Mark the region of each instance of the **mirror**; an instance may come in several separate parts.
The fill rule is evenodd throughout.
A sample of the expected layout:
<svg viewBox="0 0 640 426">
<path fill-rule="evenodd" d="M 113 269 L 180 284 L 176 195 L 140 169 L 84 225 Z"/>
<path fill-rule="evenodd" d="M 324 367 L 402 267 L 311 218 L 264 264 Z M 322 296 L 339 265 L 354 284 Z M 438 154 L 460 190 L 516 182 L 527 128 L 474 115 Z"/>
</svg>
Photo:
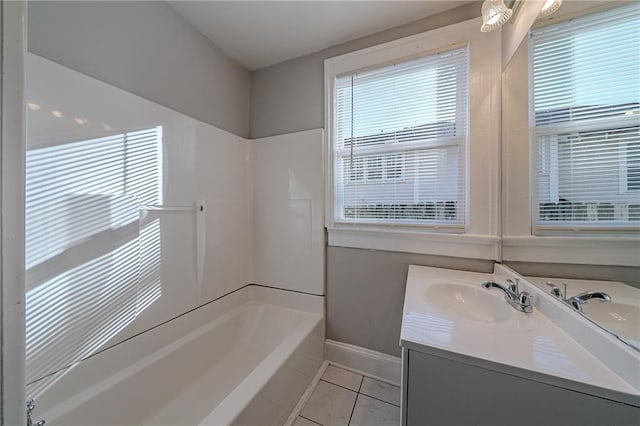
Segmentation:
<svg viewBox="0 0 640 426">
<path fill-rule="evenodd" d="M 609 95 L 604 108 L 593 100 L 598 93 L 592 90 L 590 101 L 583 105 L 576 101 L 576 84 L 553 93 L 546 88 L 549 99 L 553 94 L 554 106 L 540 109 L 531 116 L 538 127 L 530 129 L 529 91 L 530 73 L 529 36 L 520 44 L 502 74 L 502 248 L 503 262 L 524 276 L 529 277 L 547 293 L 555 294 L 558 302 L 602 327 L 636 350 L 640 350 L 640 241 L 639 236 L 640 184 L 636 187 L 637 172 L 629 171 L 629 164 L 640 161 L 640 103 L 633 89 L 638 83 L 637 63 L 628 62 L 624 78 L 610 79 L 599 75 L 595 65 L 607 68 L 606 54 L 614 48 L 608 43 L 597 54 L 594 39 L 590 40 L 587 56 L 601 61 L 576 65 L 580 61 L 568 53 L 580 43 L 571 39 L 569 24 L 561 28 L 568 33 L 559 39 L 567 46 L 556 46 L 562 54 L 547 59 L 556 61 L 556 67 L 565 71 L 571 68 L 573 78 L 585 70 L 583 91 L 596 86 Z M 631 2 L 605 2 L 578 1 L 565 3 L 559 11 L 545 22 L 534 22 L 534 29 L 576 18 L 597 16 L 602 13 L 638 16 L 640 8 Z M 598 193 L 601 198 L 581 199 L 573 189 L 579 187 L 593 195 L 605 179 L 594 179 L 603 174 L 593 167 L 579 174 L 581 156 L 589 161 L 589 167 L 616 161 L 615 171 L 609 174 L 615 185 Z M 594 114 L 604 109 L 610 113 L 597 118 L 604 122 L 614 116 L 619 123 L 612 127 L 584 126 L 590 117 L 581 120 L 575 116 Z M 614 73 L 623 68 L 619 59 L 607 73 Z M 600 147 L 611 146 L 617 150 L 615 156 Z M 623 225 L 613 229 L 606 227 L 615 223 Z M 619 162 L 620 156 L 626 154 L 626 162 Z M 552 86 L 556 83 L 548 79 L 545 84 Z M 544 37 L 544 31 L 532 39 Z M 562 171 L 562 167 L 571 168 L 571 172 Z M 619 100 L 611 100 L 616 92 Z M 628 99 L 629 92 L 637 99 Z"/>
<path fill-rule="evenodd" d="M 619 339 L 640 352 L 640 290 L 634 287 L 621 282 L 611 281 L 573 279 L 547 277 L 526 277 L 544 291 L 551 294 L 568 308 L 581 315 L 613 334 Z"/>
</svg>

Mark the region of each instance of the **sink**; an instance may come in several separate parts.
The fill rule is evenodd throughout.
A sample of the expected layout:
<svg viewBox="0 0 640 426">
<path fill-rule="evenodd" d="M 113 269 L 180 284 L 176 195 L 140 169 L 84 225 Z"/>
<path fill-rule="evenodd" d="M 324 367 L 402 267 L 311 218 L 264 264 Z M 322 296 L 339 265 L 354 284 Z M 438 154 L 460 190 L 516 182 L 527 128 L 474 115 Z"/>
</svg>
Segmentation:
<svg viewBox="0 0 640 426">
<path fill-rule="evenodd" d="M 501 295 L 498 297 L 488 293 L 488 290 L 480 288 L 480 284 L 476 287 L 465 285 L 450 283 L 440 283 L 429 286 L 425 291 L 424 296 L 427 302 L 435 308 L 439 310 L 472 320 L 483 322 L 498 322 L 505 321 L 511 318 L 513 308 L 510 307 Z"/>
</svg>

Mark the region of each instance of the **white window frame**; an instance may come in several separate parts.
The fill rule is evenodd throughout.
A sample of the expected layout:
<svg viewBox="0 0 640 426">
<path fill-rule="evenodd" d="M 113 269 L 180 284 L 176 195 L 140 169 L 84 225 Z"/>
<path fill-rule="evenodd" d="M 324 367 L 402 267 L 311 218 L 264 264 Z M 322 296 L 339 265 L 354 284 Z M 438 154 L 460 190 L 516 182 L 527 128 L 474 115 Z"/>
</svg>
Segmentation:
<svg viewBox="0 0 640 426">
<path fill-rule="evenodd" d="M 479 31 L 481 19 L 474 19 L 325 60 L 325 132 L 327 153 L 325 162 L 326 192 L 326 206 L 325 223 L 328 229 L 328 245 L 339 246 L 499 260 L 500 256 L 500 172 L 500 113 L 501 38 L 499 32 L 483 33 Z M 336 219 L 334 199 L 334 147 L 333 108 L 334 84 L 336 76 L 362 69 L 374 67 L 454 49 L 466 45 L 469 49 L 469 101 L 468 134 L 463 156 L 467 172 L 465 177 L 466 199 L 465 226 L 437 225 L 342 223 Z"/>
</svg>

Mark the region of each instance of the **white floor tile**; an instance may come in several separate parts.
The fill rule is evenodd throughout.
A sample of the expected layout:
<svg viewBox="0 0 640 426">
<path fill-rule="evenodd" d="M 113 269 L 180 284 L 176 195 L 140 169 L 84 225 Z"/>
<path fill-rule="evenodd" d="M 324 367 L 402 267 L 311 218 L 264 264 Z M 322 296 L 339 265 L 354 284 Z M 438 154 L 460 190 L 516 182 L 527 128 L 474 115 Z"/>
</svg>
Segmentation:
<svg viewBox="0 0 640 426">
<path fill-rule="evenodd" d="M 400 405 L 400 388 L 365 376 L 360 389 L 360 393 L 373 397 L 398 406 Z"/>
<path fill-rule="evenodd" d="M 322 377 L 322 381 L 323 380 L 342 386 L 357 392 L 359 390 L 361 383 L 363 379 L 363 376 L 341 368 L 330 365 L 328 365 Z"/>
<path fill-rule="evenodd" d="M 292 426 L 318 426 L 318 423 L 311 421 L 302 417 L 298 416 L 296 420 L 293 424 Z"/>
<path fill-rule="evenodd" d="M 396 406 L 374 399 L 359 393 L 353 414 L 351 419 L 350 426 L 400 426 L 400 408 Z"/>
<path fill-rule="evenodd" d="M 336 385 L 323 381 L 319 381 L 316 388 L 303 408 L 300 415 L 319 423 L 324 426 L 347 426 L 357 397 L 357 393 Z"/>
</svg>

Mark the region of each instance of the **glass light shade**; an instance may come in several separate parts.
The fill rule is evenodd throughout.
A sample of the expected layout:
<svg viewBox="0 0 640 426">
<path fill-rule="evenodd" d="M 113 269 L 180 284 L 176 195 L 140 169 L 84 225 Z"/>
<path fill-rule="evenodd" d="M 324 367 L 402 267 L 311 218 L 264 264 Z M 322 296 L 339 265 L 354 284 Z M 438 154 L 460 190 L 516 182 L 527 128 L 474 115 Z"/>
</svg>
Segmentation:
<svg viewBox="0 0 640 426">
<path fill-rule="evenodd" d="M 513 14 L 512 10 L 506 7 L 503 0 L 484 0 L 482 7 L 482 13 L 483 23 L 481 27 L 481 32 L 488 32 L 497 29 L 509 20 Z"/>
<path fill-rule="evenodd" d="M 557 11 L 560 7 L 562 3 L 562 0 L 546 0 L 546 1 L 541 10 L 538 16 L 538 18 L 543 18 L 551 15 Z"/>
</svg>

